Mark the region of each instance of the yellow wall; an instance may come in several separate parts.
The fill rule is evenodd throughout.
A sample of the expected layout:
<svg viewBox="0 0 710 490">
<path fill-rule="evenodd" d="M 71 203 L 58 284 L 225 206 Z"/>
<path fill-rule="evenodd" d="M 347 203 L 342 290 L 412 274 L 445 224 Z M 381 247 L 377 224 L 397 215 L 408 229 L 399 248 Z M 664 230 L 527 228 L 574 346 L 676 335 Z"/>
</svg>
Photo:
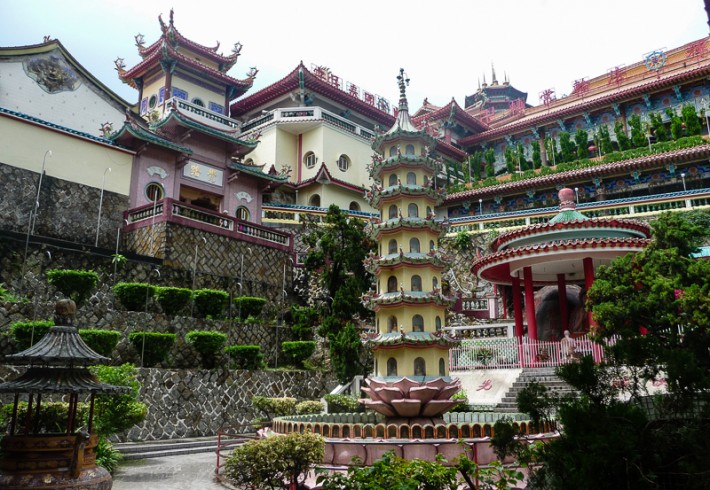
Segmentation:
<svg viewBox="0 0 710 490">
<path fill-rule="evenodd" d="M 435 247 L 438 247 L 438 234 L 430 232 L 429 230 L 414 231 L 410 230 L 403 230 L 392 233 L 383 233 L 380 243 L 380 256 L 389 255 L 389 243 L 391 239 L 395 239 L 397 242 L 398 250 L 400 246 L 404 252 L 408 252 L 410 248 L 410 240 L 414 237 L 418 238 L 420 242 L 420 253 L 428 253 L 430 250 L 431 241 L 433 241 Z"/>
<path fill-rule="evenodd" d="M 39 173 L 47 150 L 52 150 L 52 155 L 46 157 L 45 171 L 46 175 L 101 189 L 105 169 L 111 167 L 111 172 L 106 174 L 104 190 L 125 195 L 129 195 L 130 179 L 133 157 L 132 153 L 54 130 L 6 117 L 0 116 L 0 162 Z"/>
<path fill-rule="evenodd" d="M 377 376 L 387 376 L 387 360 L 394 357 L 397 361 L 397 376 L 414 376 L 414 360 L 419 357 L 423 358 L 425 362 L 426 372 L 426 376 L 439 376 L 439 363 L 440 359 L 444 359 L 444 376 L 448 376 L 449 372 L 448 367 L 448 350 L 445 348 L 430 348 L 425 349 L 413 348 L 383 349 L 376 350 L 374 354 L 377 368 L 376 373 Z"/>
<path fill-rule="evenodd" d="M 446 311 L 444 306 L 431 305 L 417 306 L 408 305 L 395 308 L 388 308 L 379 310 L 376 315 L 376 325 L 379 325 L 379 333 L 388 333 L 389 318 L 393 316 L 396 317 L 398 325 L 402 327 L 405 332 L 412 332 L 412 318 L 417 314 L 423 317 L 425 332 L 432 332 L 436 331 L 436 324 L 435 320 L 437 316 L 441 319 L 442 328 L 446 326 L 445 321 Z"/>
</svg>

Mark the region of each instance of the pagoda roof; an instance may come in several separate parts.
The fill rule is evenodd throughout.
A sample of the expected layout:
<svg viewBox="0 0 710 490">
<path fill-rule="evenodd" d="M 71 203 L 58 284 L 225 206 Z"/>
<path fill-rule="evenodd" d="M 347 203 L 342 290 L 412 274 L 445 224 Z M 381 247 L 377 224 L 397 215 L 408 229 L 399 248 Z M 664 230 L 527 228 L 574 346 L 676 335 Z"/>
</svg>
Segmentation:
<svg viewBox="0 0 710 490">
<path fill-rule="evenodd" d="M 375 107 L 346 92 L 315 75 L 301 62 L 296 68 L 280 80 L 259 91 L 254 93 L 235 102 L 230 107 L 230 113 L 232 117 L 238 117 L 251 112 L 293 91 L 309 90 L 324 96 L 352 110 L 369 118 L 386 127 L 391 126 L 395 120 L 394 116 Z"/>
<path fill-rule="evenodd" d="M 324 162 L 321 165 L 315 176 L 303 180 L 299 182 L 290 184 L 295 189 L 300 189 L 316 183 L 320 183 L 324 181 L 339 186 L 339 187 L 354 191 L 358 193 L 362 193 L 363 189 L 362 187 L 340 179 L 333 177 Z"/>
<path fill-rule="evenodd" d="M 374 208 L 378 207 L 380 203 L 386 203 L 392 200 L 398 199 L 404 196 L 410 197 L 419 196 L 425 197 L 438 207 L 443 200 L 443 193 L 439 192 L 431 186 L 423 186 L 407 184 L 401 184 L 380 189 L 376 189 L 371 198 L 371 204 Z"/>
<path fill-rule="evenodd" d="M 710 157 L 710 144 L 702 144 L 702 145 L 663 152 L 636 158 L 609 163 L 583 167 L 578 169 L 541 176 L 474 189 L 447 195 L 444 205 L 450 205 L 454 203 L 488 197 L 513 194 L 529 190 L 554 187 L 558 185 L 568 185 L 575 182 L 587 181 L 595 177 L 601 177 L 618 174 L 640 169 L 656 167 L 660 164 L 678 164 Z"/>
<path fill-rule="evenodd" d="M 443 306 L 450 306 L 457 298 L 446 296 L 439 290 L 431 291 L 413 291 L 399 290 L 401 291 L 376 294 L 369 292 L 364 294 L 361 299 L 362 303 L 371 310 L 377 311 L 384 306 L 396 306 L 404 304 L 413 305 L 418 305 L 433 304 Z"/>
<path fill-rule="evenodd" d="M 459 340 L 454 338 L 443 332 L 413 332 L 400 332 L 378 333 L 364 336 L 363 340 L 363 344 L 375 347 L 388 346 L 392 347 L 397 346 L 437 346 L 448 347 L 459 344 Z"/>
<path fill-rule="evenodd" d="M 20 393 L 63 394 L 80 393 L 103 394 L 114 394 L 131 391 L 129 386 L 116 386 L 102 383 L 87 368 L 31 367 L 23 374 L 14 380 L 0 384 L 0 393 Z"/>
<path fill-rule="evenodd" d="M 84 343 L 75 327 L 71 326 L 55 326 L 50 328 L 46 335 L 30 348 L 18 353 L 6 356 L 6 361 L 16 364 L 37 364 L 71 366 L 76 365 L 90 365 L 110 361 L 110 359 L 96 353 Z"/>
<path fill-rule="evenodd" d="M 189 155 L 193 153 L 191 149 L 187 147 L 179 145 L 159 136 L 141 125 L 131 117 L 128 117 L 120 129 L 110 136 L 110 140 L 119 144 L 130 146 L 130 142 L 134 139 L 148 143 L 154 144 L 161 147 Z"/>
<path fill-rule="evenodd" d="M 684 56 L 698 40 L 675 49 L 668 53 L 668 58 L 673 57 L 679 59 L 656 72 L 643 71 L 639 74 L 633 75 L 645 62 L 641 61 L 621 71 L 630 74 L 627 80 L 622 80 L 616 87 L 612 84 L 608 74 L 597 78 L 608 83 L 605 84 L 596 79 L 591 81 L 598 89 L 585 93 L 576 93 L 553 101 L 548 105 L 540 105 L 526 111 L 525 115 L 515 121 L 477 135 L 473 135 L 459 140 L 459 144 L 467 146 L 521 132 L 526 132 L 535 127 L 555 123 L 559 120 L 607 107 L 614 103 L 626 102 L 654 91 L 670 88 L 677 84 L 703 78 L 710 74 L 710 57 L 704 56 L 693 58 Z"/>
<path fill-rule="evenodd" d="M 453 97 L 448 104 L 435 110 L 413 117 L 413 123 L 420 127 L 426 121 L 445 120 L 458 123 L 465 128 L 475 132 L 481 132 L 490 129 L 489 126 L 471 115 L 458 105 Z"/>
<path fill-rule="evenodd" d="M 233 161 L 229 162 L 227 167 L 238 172 L 243 172 L 250 175 L 277 183 L 285 183 L 289 179 L 287 175 L 274 174 L 263 171 L 263 165 L 259 166 L 255 165 L 247 165 Z"/>
<path fill-rule="evenodd" d="M 376 239 L 385 234 L 390 233 L 397 232 L 403 229 L 408 230 L 414 230 L 429 229 L 435 233 L 440 233 L 445 230 L 448 224 L 436 221 L 432 218 L 428 219 L 403 217 L 401 218 L 391 219 L 377 223 L 370 223 L 371 234 Z"/>
<path fill-rule="evenodd" d="M 445 257 L 436 251 L 431 253 L 405 252 L 390 254 L 381 257 L 375 256 L 367 257 L 363 262 L 366 269 L 375 275 L 381 268 L 386 267 L 390 269 L 406 266 L 413 266 L 413 267 L 430 265 L 438 269 L 446 268 L 449 257 Z"/>
<path fill-rule="evenodd" d="M 423 102 L 421 107 L 414 113 L 412 117 L 416 119 L 421 116 L 428 114 L 441 109 L 441 106 L 438 106 L 429 102 L 427 97 Z"/>
</svg>

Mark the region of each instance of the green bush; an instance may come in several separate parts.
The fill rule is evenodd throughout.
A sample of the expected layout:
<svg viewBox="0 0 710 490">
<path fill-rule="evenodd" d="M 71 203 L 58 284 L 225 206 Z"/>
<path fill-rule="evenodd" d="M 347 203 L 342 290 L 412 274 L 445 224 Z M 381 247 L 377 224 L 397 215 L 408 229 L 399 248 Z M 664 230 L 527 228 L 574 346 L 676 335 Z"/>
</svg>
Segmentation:
<svg viewBox="0 0 710 490">
<path fill-rule="evenodd" d="M 134 332 L 128 335 L 129 340 L 137 350 L 139 356 L 143 355 L 143 366 L 148 367 L 152 367 L 165 360 L 176 339 L 175 334 L 168 333 L 148 332 Z"/>
<path fill-rule="evenodd" d="M 328 413 L 352 413 L 365 411 L 363 406 L 362 406 L 357 398 L 351 396 L 339 394 L 327 394 L 323 397 L 328 405 Z"/>
<path fill-rule="evenodd" d="M 324 408 L 322 402 L 317 400 L 309 400 L 298 403 L 295 408 L 296 414 L 301 415 L 314 414 L 318 414 L 322 413 Z"/>
<path fill-rule="evenodd" d="M 224 309 L 228 302 L 228 295 L 227 291 L 207 289 L 202 289 L 194 291 L 193 296 L 194 306 L 200 314 L 206 318 L 216 318 L 221 316 Z"/>
<path fill-rule="evenodd" d="M 282 351 L 287 358 L 297 367 L 302 367 L 304 361 L 310 357 L 314 353 L 316 346 L 315 341 L 292 341 L 290 342 L 282 342 Z"/>
<path fill-rule="evenodd" d="M 64 402 L 49 402 L 43 401 L 41 404 L 39 418 L 33 413 L 33 420 L 39 433 L 65 433 L 67 428 L 68 412 L 68 403 Z M 0 428 L 4 434 L 8 428 L 12 415 L 14 404 L 8 404 L 0 407 Z M 22 428 L 27 414 L 27 402 L 19 402 L 17 413 L 16 431 Z M 77 408 L 77 420 L 80 425 L 88 415 L 88 404 L 84 403 L 80 403 Z M 37 408 L 33 407 L 33 412 Z"/>
<path fill-rule="evenodd" d="M 254 408 L 264 413 L 268 419 L 272 419 L 276 417 L 295 414 L 297 401 L 295 398 L 288 397 L 274 398 L 259 396 L 254 396 L 251 400 Z"/>
<path fill-rule="evenodd" d="M 136 368 L 131 364 L 127 363 L 120 366 L 110 366 L 102 365 L 90 367 L 91 372 L 96 375 L 101 382 L 116 386 L 125 386 L 131 389 L 126 393 L 97 396 L 95 404 L 94 428 L 100 436 L 107 436 L 125 431 L 144 420 L 147 414 L 147 406 L 138 400 L 140 385 L 136 378 Z"/>
<path fill-rule="evenodd" d="M 224 351 L 229 357 L 230 361 L 230 367 L 238 369 L 246 369 L 250 370 L 259 369 L 262 365 L 264 356 L 260 353 L 261 347 L 258 345 L 236 345 L 225 347 Z"/>
<path fill-rule="evenodd" d="M 98 281 L 98 275 L 93 271 L 55 269 L 47 271 L 48 282 L 58 289 L 61 293 L 75 301 L 76 304 L 80 306 L 88 297 L 93 289 L 95 288 Z"/>
<path fill-rule="evenodd" d="M 16 322 L 11 325 L 11 335 L 17 346 L 18 351 L 24 351 L 39 341 L 55 323 L 51 320 L 41 321 Z"/>
<path fill-rule="evenodd" d="M 154 295 L 155 287 L 146 283 L 131 283 L 121 282 L 116 284 L 113 288 L 114 293 L 121 303 L 127 310 L 134 311 L 141 311 L 145 309 L 147 300 Z"/>
<path fill-rule="evenodd" d="M 227 335 L 217 331 L 195 331 L 187 332 L 186 339 L 188 343 L 192 344 L 202 357 L 203 367 L 210 369 L 215 366 L 217 353 L 221 351 L 227 339 Z"/>
<path fill-rule="evenodd" d="M 296 432 L 284 436 L 272 437 L 251 441 L 237 447 L 225 464 L 225 472 L 227 476 L 234 485 L 246 488 L 287 488 L 292 481 L 301 489 L 309 471 L 317 464 L 322 463 L 324 456 L 324 440 L 318 435 L 310 433 L 301 434 Z"/>
<path fill-rule="evenodd" d="M 101 436 L 99 438 L 97 446 L 95 450 L 96 454 L 96 464 L 104 468 L 112 474 L 118 466 L 123 457 L 122 455 L 107 438 Z"/>
<path fill-rule="evenodd" d="M 113 351 L 120 340 L 121 334 L 119 331 L 111 330 L 87 329 L 80 329 L 79 333 L 82 339 L 92 350 L 101 355 L 110 358 Z"/>
<path fill-rule="evenodd" d="M 186 288 L 168 287 L 155 287 L 155 297 L 157 301 L 166 315 L 175 315 L 183 309 L 190 303 L 192 296 L 192 291 Z"/>
<path fill-rule="evenodd" d="M 258 297 L 248 297 L 244 296 L 242 297 L 237 297 L 233 299 L 233 305 L 236 310 L 240 320 L 244 320 L 250 316 L 257 317 L 260 315 L 263 308 L 266 303 L 266 299 Z M 241 305 L 241 310 L 239 309 Z"/>
</svg>

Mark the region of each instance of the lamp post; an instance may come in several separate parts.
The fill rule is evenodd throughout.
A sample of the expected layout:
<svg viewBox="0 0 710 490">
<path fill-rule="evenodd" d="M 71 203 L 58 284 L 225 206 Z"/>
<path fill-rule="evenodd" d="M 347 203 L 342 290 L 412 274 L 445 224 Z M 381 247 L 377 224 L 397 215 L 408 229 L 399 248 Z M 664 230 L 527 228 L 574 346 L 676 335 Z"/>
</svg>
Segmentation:
<svg viewBox="0 0 710 490">
<path fill-rule="evenodd" d="M 44 174 L 45 170 L 47 156 L 52 156 L 53 154 L 51 150 L 47 150 L 44 156 L 37 189 L 37 193 L 34 205 L 34 217 L 31 213 L 30 217 L 32 222 L 31 227 L 31 234 L 34 234 L 34 232 L 39 206 L 40 193 Z"/>
<path fill-rule="evenodd" d="M 280 323 L 277 327 L 276 332 L 276 347 L 275 364 L 275 368 L 279 367 L 278 366 L 278 360 L 279 338 L 279 328 L 283 328 L 284 317 L 285 301 L 287 294 L 285 289 L 286 277 L 286 267 L 289 260 L 292 264 L 294 263 L 292 257 L 287 257 L 288 261 L 284 261 L 283 267 L 282 286 L 282 299 L 281 316 Z"/>
<path fill-rule="evenodd" d="M 708 137 L 710 137 L 710 123 L 708 119 L 708 110 L 709 108 L 707 104 L 709 102 L 704 97 L 700 100 L 703 106 L 703 114 L 708 132 Z"/>
<path fill-rule="evenodd" d="M 197 261 L 199 242 L 195 243 L 195 249 L 193 265 L 192 278 L 192 288 L 193 293 L 191 305 L 191 318 L 194 313 L 194 293 L 196 282 L 196 275 Z M 201 238 L 206 246 L 207 241 L 205 237 L 201 237 Z"/>
<path fill-rule="evenodd" d="M 240 298 L 244 295 L 243 294 L 243 283 L 244 261 L 244 252 L 242 252 L 240 262 L 240 271 L 239 292 Z M 241 322 L 241 309 L 242 303 L 241 299 L 240 300 L 239 307 L 239 311 L 238 316 Z M 251 256 L 252 252 L 251 247 L 246 247 L 246 249 Z"/>
<path fill-rule="evenodd" d="M 685 173 L 680 173 L 681 177 L 683 186 L 684 192 L 687 192 L 685 178 Z"/>
<path fill-rule="evenodd" d="M 33 216 L 36 220 L 36 215 L 39 204 L 39 199 L 43 175 L 44 174 L 47 156 L 52 156 L 52 150 L 47 150 L 44 156 L 39 180 L 37 188 L 37 193 L 36 198 L 30 211 L 28 223 L 22 267 L 20 283 L 20 290 L 22 291 L 24 287 L 24 279 L 26 268 L 28 249 L 30 235 L 34 233 L 34 223 Z"/>
<path fill-rule="evenodd" d="M 480 215 L 484 214 L 482 212 L 482 198 L 479 198 L 479 213 Z"/>
<path fill-rule="evenodd" d="M 95 245 L 95 247 L 98 247 L 98 243 L 100 231 L 101 219 L 101 214 L 105 184 L 106 176 L 107 172 L 111 172 L 111 168 L 109 167 L 105 169 L 103 174 L 102 185 L 100 195 L 100 199 L 98 211 L 97 226 Z"/>
<path fill-rule="evenodd" d="M 579 202 L 578 187 L 576 187 L 574 188 L 575 194 L 576 203 L 578 206 Z"/>
</svg>

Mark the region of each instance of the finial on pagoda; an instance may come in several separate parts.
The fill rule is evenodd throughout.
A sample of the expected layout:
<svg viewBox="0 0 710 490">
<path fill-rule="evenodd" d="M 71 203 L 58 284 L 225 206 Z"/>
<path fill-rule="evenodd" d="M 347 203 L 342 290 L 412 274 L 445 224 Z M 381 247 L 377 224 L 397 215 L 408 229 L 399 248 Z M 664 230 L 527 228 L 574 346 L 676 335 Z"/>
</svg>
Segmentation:
<svg viewBox="0 0 710 490">
<path fill-rule="evenodd" d="M 60 299 L 55 303 L 54 324 L 60 326 L 69 326 L 73 325 L 74 319 L 76 312 L 76 305 L 74 301 L 70 299 Z"/>
<path fill-rule="evenodd" d="M 406 86 L 408 86 L 410 79 L 406 75 L 403 68 L 400 68 L 400 73 L 397 77 L 400 91 L 399 108 L 400 111 L 404 110 L 408 110 L 408 105 L 406 95 Z"/>
<path fill-rule="evenodd" d="M 240 42 L 236 42 L 233 47 L 232 50 L 233 55 L 238 56 L 239 56 L 243 46 Z"/>
<path fill-rule="evenodd" d="M 564 188 L 559 191 L 558 195 L 560 202 L 559 207 L 561 211 L 570 210 L 576 210 L 575 195 L 575 191 L 570 188 Z"/>
<path fill-rule="evenodd" d="M 135 45 L 140 48 L 143 48 L 145 43 L 144 35 L 140 33 L 138 33 L 138 34 L 134 36 L 135 41 Z"/>
<path fill-rule="evenodd" d="M 498 79 L 497 81 L 494 65 L 495 64 L 491 63 L 492 73 L 492 80 L 491 85 L 493 86 L 498 85 Z"/>
<path fill-rule="evenodd" d="M 114 62 L 115 66 L 115 68 L 119 73 L 119 75 L 125 72 L 125 70 L 126 66 L 123 58 L 119 57 L 118 56 Z"/>
<path fill-rule="evenodd" d="M 481 86 L 484 88 L 488 87 L 487 86 L 486 77 L 484 72 L 483 77 L 483 82 Z"/>
<path fill-rule="evenodd" d="M 174 10 L 172 7 L 170 10 L 169 18 L 169 22 L 171 26 L 174 24 Z"/>
</svg>

